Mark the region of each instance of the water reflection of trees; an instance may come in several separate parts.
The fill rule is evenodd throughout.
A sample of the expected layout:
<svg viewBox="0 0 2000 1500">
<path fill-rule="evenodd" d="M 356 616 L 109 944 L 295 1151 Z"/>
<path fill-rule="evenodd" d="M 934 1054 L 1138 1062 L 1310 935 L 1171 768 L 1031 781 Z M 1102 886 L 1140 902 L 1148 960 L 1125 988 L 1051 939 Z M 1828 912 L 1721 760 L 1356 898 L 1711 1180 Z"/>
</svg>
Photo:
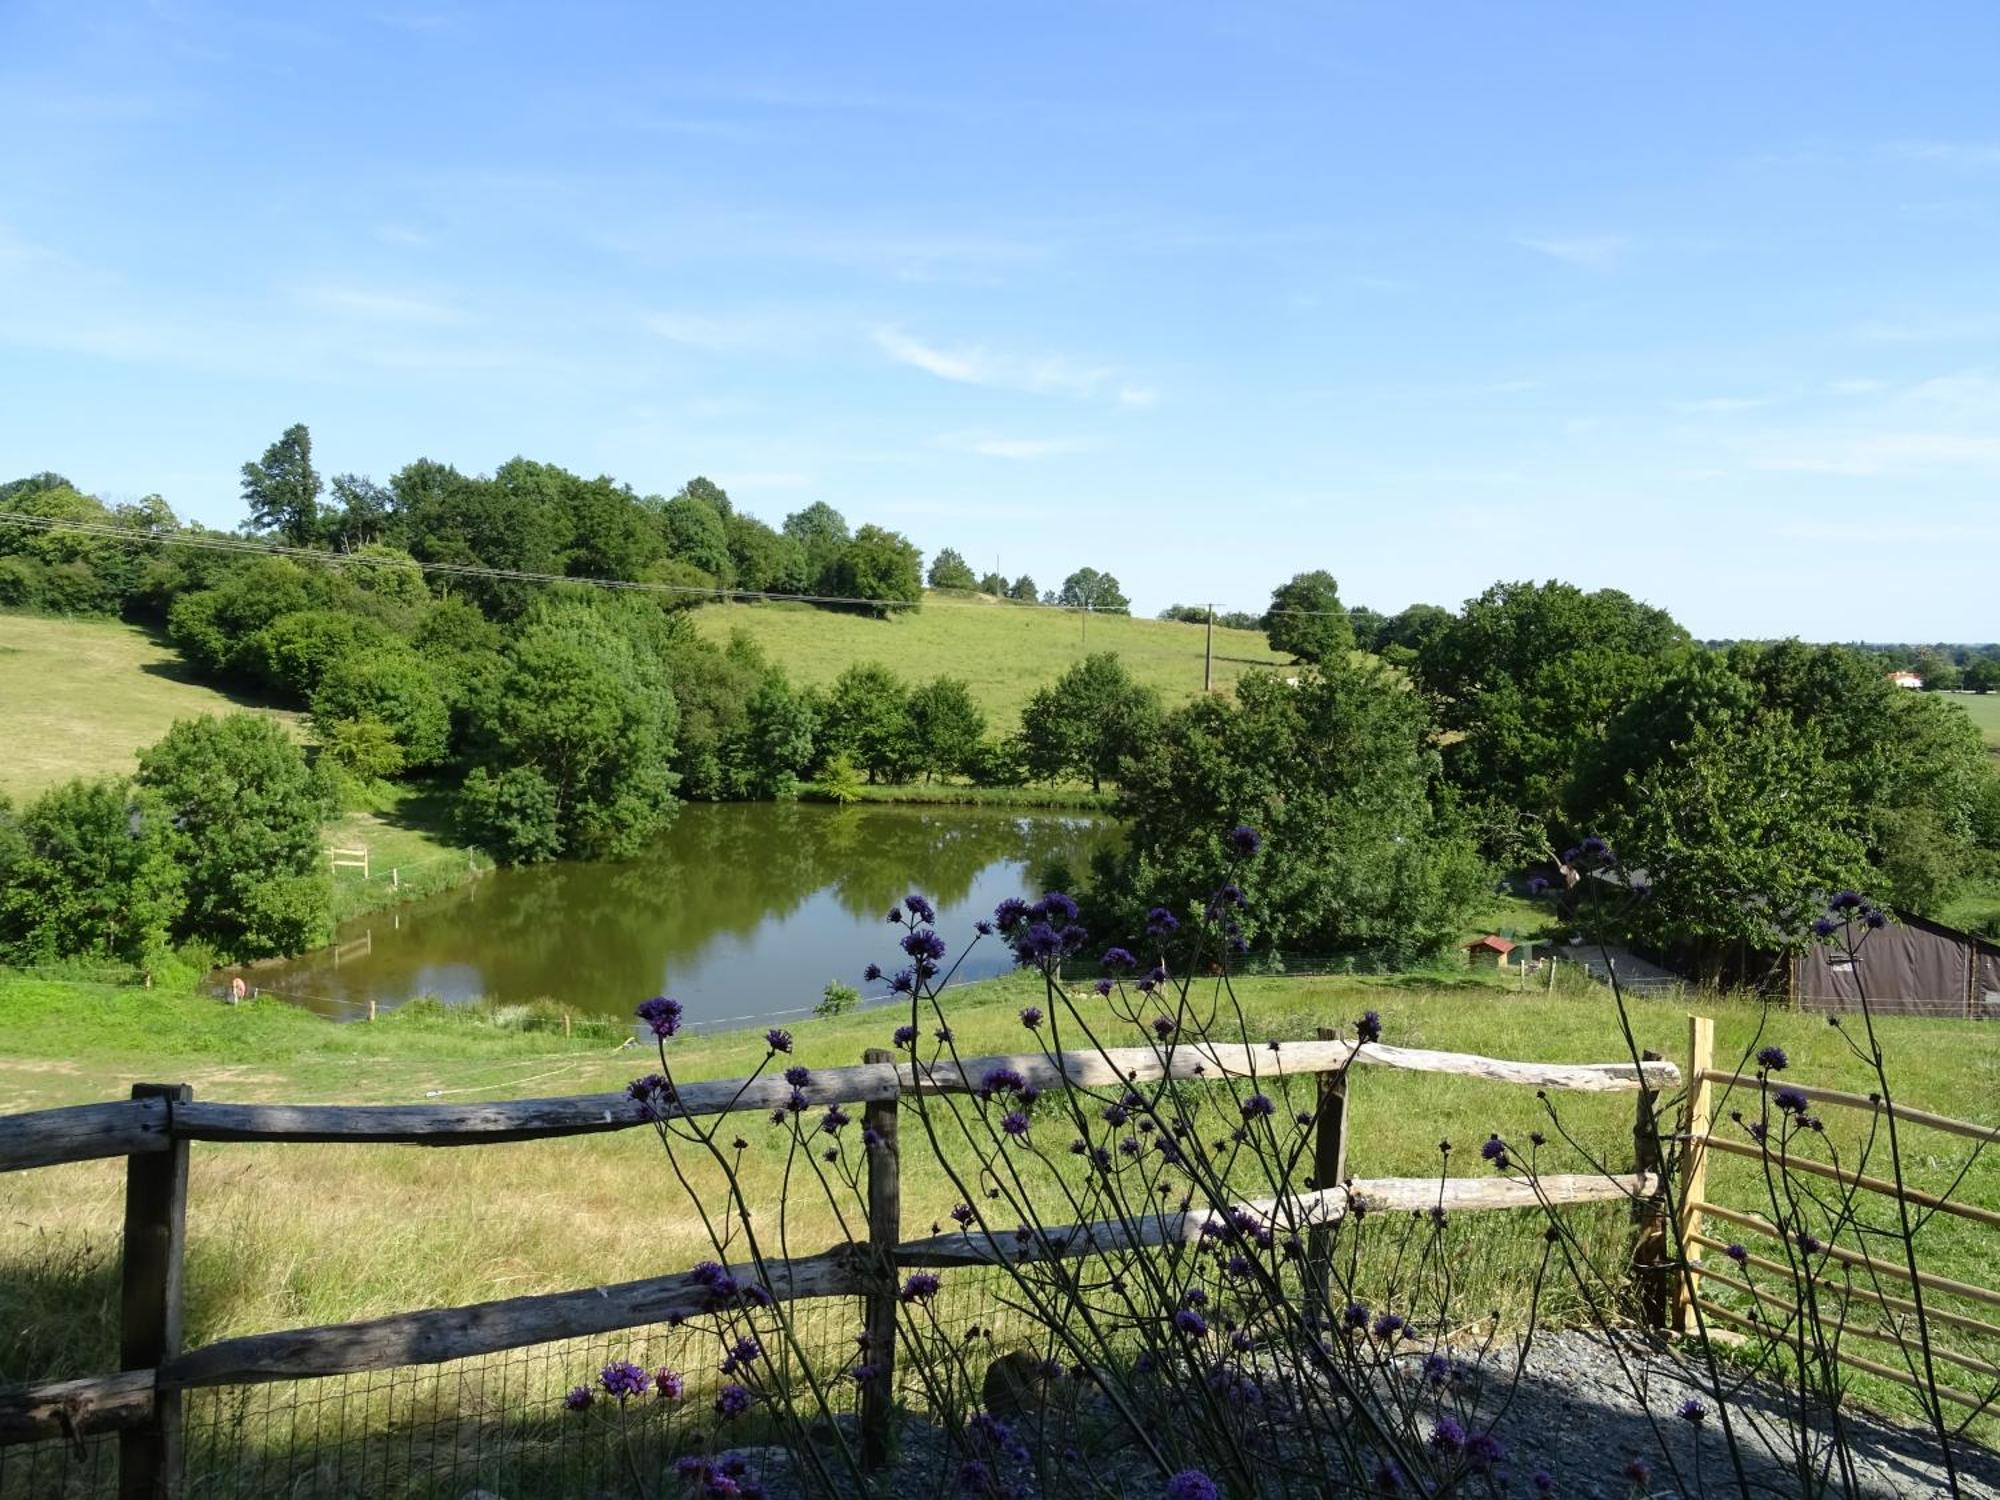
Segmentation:
<svg viewBox="0 0 2000 1500">
<path fill-rule="evenodd" d="M 413 910 L 392 938 L 377 915 L 375 952 L 344 976 L 331 971 L 320 954 L 293 967 L 299 988 L 332 992 L 407 988 L 443 966 L 471 964 L 488 976 L 488 987 L 505 994 L 568 993 L 683 968 L 725 937 L 749 942 L 766 925 L 792 916 L 823 891 L 850 919 L 874 920 L 914 888 L 945 908 L 965 901 L 983 871 L 1000 862 L 1018 862 L 1031 871 L 1056 858 L 1080 868 L 1090 849 L 1111 837 L 1108 827 L 1083 820 L 984 809 L 826 808 L 788 803 L 685 806 L 673 826 L 639 858 L 621 863 L 559 864 L 503 872 Z"/>
</svg>

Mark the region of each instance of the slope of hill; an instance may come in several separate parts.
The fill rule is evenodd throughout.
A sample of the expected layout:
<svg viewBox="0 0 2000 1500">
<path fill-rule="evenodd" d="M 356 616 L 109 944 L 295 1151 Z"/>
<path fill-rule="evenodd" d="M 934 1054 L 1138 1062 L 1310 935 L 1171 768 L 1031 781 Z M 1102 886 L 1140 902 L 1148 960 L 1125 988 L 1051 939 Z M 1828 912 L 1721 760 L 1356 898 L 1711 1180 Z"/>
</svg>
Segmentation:
<svg viewBox="0 0 2000 1500">
<path fill-rule="evenodd" d="M 705 605 L 695 613 L 696 624 L 707 637 L 723 643 L 735 629 L 744 631 L 798 684 L 827 684 L 852 664 L 876 660 L 910 681 L 948 675 L 963 679 L 997 728 L 1012 728 L 1021 706 L 1032 693 L 1090 652 L 1114 651 L 1140 682 L 1154 686 L 1169 705 L 1198 696 L 1203 684 L 1205 628 L 1199 625 L 1108 615 L 1081 616 L 1072 612 L 1002 603 L 983 596 L 929 596 L 923 609 L 884 620 L 788 604 Z M 1248 672 L 1286 665 L 1290 658 L 1270 650 L 1260 632 L 1217 628 L 1215 636 L 1214 684 L 1224 688 Z"/>
<path fill-rule="evenodd" d="M 131 773 L 139 752 L 161 738 L 176 720 L 252 706 L 296 726 L 299 714 L 248 704 L 194 680 L 169 645 L 140 628 L 114 621 L 0 614 L 0 757 L 0 793 L 19 799 L 71 778 Z"/>
</svg>

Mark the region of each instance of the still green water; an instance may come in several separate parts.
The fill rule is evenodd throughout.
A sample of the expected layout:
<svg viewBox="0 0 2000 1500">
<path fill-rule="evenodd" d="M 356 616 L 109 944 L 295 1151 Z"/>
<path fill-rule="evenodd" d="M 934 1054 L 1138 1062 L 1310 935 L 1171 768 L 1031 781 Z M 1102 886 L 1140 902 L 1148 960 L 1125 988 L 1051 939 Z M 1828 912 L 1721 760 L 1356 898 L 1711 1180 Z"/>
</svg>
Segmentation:
<svg viewBox="0 0 2000 1500">
<path fill-rule="evenodd" d="M 981 808 L 852 807 L 788 804 L 689 804 L 644 855 L 626 863 L 565 863 L 501 870 L 443 895 L 343 924 L 336 945 L 254 973 L 252 983 L 341 1020 L 364 1015 L 371 1000 L 384 1011 L 421 994 L 456 1002 L 483 997 L 512 1002 L 552 997 L 576 1008 L 623 1016 L 650 994 L 669 993 L 686 1003 L 694 1026 L 743 1025 L 809 1013 L 829 980 L 842 980 L 872 996 L 886 991 L 860 978 L 870 961 L 893 973 L 903 962 L 885 913 L 912 890 L 932 900 L 954 959 L 973 936 L 972 923 L 1005 897 L 1031 893 L 1053 861 L 1082 872 L 1094 850 L 1117 837 L 1109 820 Z M 958 978 L 988 977 L 1011 966 L 1006 950 L 989 937 L 972 950 Z"/>
</svg>

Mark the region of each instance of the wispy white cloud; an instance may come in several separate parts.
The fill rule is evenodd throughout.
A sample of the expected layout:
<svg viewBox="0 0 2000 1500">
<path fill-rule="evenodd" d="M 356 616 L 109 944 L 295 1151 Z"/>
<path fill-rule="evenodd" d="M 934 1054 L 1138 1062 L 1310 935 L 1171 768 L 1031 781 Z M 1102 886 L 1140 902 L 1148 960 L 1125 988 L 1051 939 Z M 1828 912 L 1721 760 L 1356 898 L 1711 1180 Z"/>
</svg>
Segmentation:
<svg viewBox="0 0 2000 1500">
<path fill-rule="evenodd" d="M 1854 326 L 1851 334 L 1864 342 L 1898 344 L 1975 342 L 2000 337 L 2000 319 L 1987 314 L 1943 314 L 1866 320 Z"/>
<path fill-rule="evenodd" d="M 1083 363 L 1061 354 L 1025 357 L 995 353 L 981 346 L 947 347 L 915 337 L 894 325 L 883 325 L 872 332 L 877 347 L 892 359 L 950 382 L 1031 393 L 1087 399 L 1108 395 L 1125 406 L 1143 407 L 1157 400 L 1157 392 L 1150 387 L 1120 382 L 1119 373 L 1113 366 Z"/>
<path fill-rule="evenodd" d="M 1566 263 L 1596 269 L 1604 268 L 1625 254 L 1630 247 L 1630 241 L 1626 236 L 1614 234 L 1560 236 L 1516 236 L 1513 243 Z"/>
<path fill-rule="evenodd" d="M 949 381 L 982 385 L 995 383 L 991 359 L 982 351 L 977 349 L 952 351 L 928 344 L 892 326 L 875 329 L 874 338 L 878 346 L 893 359 Z"/>
<path fill-rule="evenodd" d="M 1857 396 L 1878 393 L 1888 388 L 1888 382 L 1868 377 L 1854 377 L 1834 380 L 1828 384 L 1827 390 L 1832 394 L 1844 396 Z"/>
<path fill-rule="evenodd" d="M 1871 477 L 1951 469 L 2000 474 L 2000 438 L 1963 434 L 1900 432 L 1885 432 L 1848 437 L 1794 438 L 1780 440 L 1752 458 L 1752 467 L 1760 470 Z"/>
<path fill-rule="evenodd" d="M 790 357 L 801 355 L 820 345 L 832 331 L 826 317 L 801 309 L 762 308 L 721 313 L 669 310 L 648 315 L 643 323 L 651 332 L 672 343 L 720 355 L 767 355 Z"/>
<path fill-rule="evenodd" d="M 375 231 L 375 237 L 382 243 L 404 247 L 421 247 L 430 243 L 430 237 L 422 232 L 404 225 L 391 223 L 378 226 Z"/>
<path fill-rule="evenodd" d="M 317 284 L 297 288 L 297 297 L 315 308 L 386 323 L 429 326 L 446 326 L 467 322 L 467 315 L 460 309 L 435 299 L 353 286 Z"/>
<path fill-rule="evenodd" d="M 1988 141 L 1915 140 L 1894 143 L 1888 149 L 1890 154 L 1909 160 L 1930 162 L 1959 167 L 1986 168 L 2000 167 L 2000 142 Z"/>
<path fill-rule="evenodd" d="M 1082 451 L 1090 446 L 1087 441 L 1075 438 L 1012 438 L 981 435 L 947 434 L 937 439 L 938 446 L 954 451 L 1007 460 L 1026 461 Z"/>
<path fill-rule="evenodd" d="M 1773 396 L 1743 397 L 1716 396 L 1668 402 L 1669 408 L 1677 412 L 1690 415 L 1722 415 L 1759 409 L 1775 404 L 1778 398 Z"/>
<path fill-rule="evenodd" d="M 1983 370 L 1968 370 L 1920 381 L 1903 393 L 1900 399 L 1913 403 L 1963 411 L 1985 411 L 2000 412 L 2000 380 Z"/>
</svg>

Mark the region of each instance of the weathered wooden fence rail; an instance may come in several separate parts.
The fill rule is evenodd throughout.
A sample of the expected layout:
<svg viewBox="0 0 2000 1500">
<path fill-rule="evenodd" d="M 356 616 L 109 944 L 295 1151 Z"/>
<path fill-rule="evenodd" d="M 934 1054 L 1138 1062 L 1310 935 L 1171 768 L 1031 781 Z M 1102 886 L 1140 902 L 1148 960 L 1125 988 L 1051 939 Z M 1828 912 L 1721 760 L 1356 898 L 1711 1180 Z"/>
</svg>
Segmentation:
<svg viewBox="0 0 2000 1500">
<path fill-rule="evenodd" d="M 1659 1092 L 1682 1078 L 1673 1062 L 1540 1063 L 1322 1038 L 1269 1045 L 1199 1044 L 1043 1055 L 993 1055 L 946 1066 L 908 1062 L 875 1050 L 858 1066 L 813 1069 L 813 1103 L 863 1106 L 871 1131 L 868 1161 L 868 1244 L 763 1265 L 756 1278 L 775 1299 L 860 1296 L 876 1375 L 862 1390 L 863 1457 L 878 1462 L 888 1449 L 896 1323 L 895 1277 L 902 1269 L 961 1267 L 1187 1243 L 1199 1238 L 1210 1208 L 1047 1230 L 1033 1247 L 972 1230 L 901 1241 L 898 1105 L 904 1094 L 970 1093 L 993 1068 L 1010 1067 L 1038 1087 L 1107 1087 L 1164 1079 L 1211 1081 L 1320 1076 L 1314 1187 L 1296 1195 L 1235 1205 L 1321 1231 L 1354 1211 L 1434 1208 L 1463 1211 L 1614 1201 L 1655 1204 L 1661 1185 L 1653 1114 Z M 130 1100 L 0 1116 L 0 1172 L 116 1157 L 128 1158 L 120 1372 L 0 1391 L 0 1445 L 116 1430 L 120 1435 L 120 1497 L 173 1495 L 179 1483 L 180 1393 L 190 1389 L 320 1377 L 451 1361 L 535 1344 L 667 1322 L 702 1310 L 704 1291 L 681 1273 L 638 1281 L 221 1340 L 187 1352 L 180 1348 L 188 1152 L 191 1142 L 395 1143 L 447 1148 L 555 1138 L 644 1127 L 652 1120 L 627 1093 L 476 1103 L 364 1106 L 205 1103 L 182 1086 L 139 1085 Z M 1635 1171 L 1627 1175 L 1542 1176 L 1534 1184 L 1494 1177 L 1344 1180 L 1349 1067 L 1359 1065 L 1478 1078 L 1541 1089 L 1638 1093 Z M 775 1109 L 792 1093 L 780 1078 L 764 1077 L 679 1084 L 670 1111 L 679 1118 Z"/>
</svg>

